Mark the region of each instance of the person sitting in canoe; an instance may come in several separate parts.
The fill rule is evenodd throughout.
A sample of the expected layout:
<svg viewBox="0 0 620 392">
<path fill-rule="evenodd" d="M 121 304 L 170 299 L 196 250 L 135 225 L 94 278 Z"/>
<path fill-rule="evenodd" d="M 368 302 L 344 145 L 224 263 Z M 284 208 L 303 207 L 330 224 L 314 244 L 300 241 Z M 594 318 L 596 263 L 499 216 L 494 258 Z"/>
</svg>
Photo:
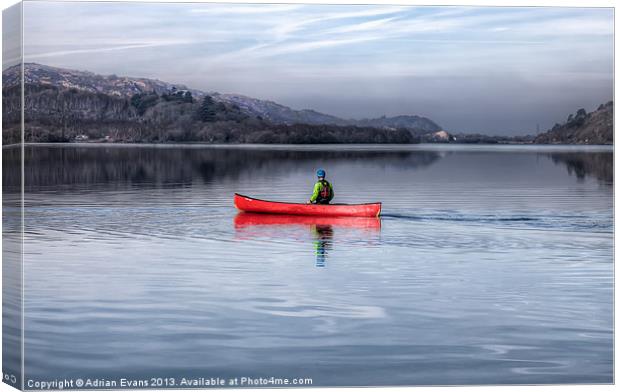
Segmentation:
<svg viewBox="0 0 620 392">
<path fill-rule="evenodd" d="M 326 172 L 322 169 L 318 169 L 316 175 L 317 173 L 318 180 L 315 185 L 312 196 L 310 197 L 309 204 L 328 204 L 333 199 L 334 195 L 333 187 L 329 182 L 325 180 Z"/>
</svg>

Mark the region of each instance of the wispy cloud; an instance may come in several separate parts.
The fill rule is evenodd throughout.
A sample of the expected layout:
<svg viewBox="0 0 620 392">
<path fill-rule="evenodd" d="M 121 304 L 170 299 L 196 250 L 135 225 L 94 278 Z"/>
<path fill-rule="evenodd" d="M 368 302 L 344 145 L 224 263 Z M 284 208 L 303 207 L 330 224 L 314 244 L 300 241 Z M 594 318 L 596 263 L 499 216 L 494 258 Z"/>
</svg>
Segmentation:
<svg viewBox="0 0 620 392">
<path fill-rule="evenodd" d="M 381 27 L 386 27 L 389 23 L 399 19 L 398 17 L 392 17 L 388 18 L 378 19 L 363 22 L 356 24 L 352 24 L 334 28 L 323 33 L 325 34 L 338 34 L 356 32 L 367 31 L 371 31 Z"/>
<path fill-rule="evenodd" d="M 104 47 L 98 46 L 89 48 L 65 50 L 34 53 L 29 53 L 27 57 L 28 61 L 44 58 L 82 54 L 102 53 L 107 52 L 131 50 L 146 48 L 183 45 L 192 43 L 192 41 L 167 41 L 169 42 L 155 41 L 157 42 L 142 43 L 138 43 L 123 45 Z"/>
<path fill-rule="evenodd" d="M 406 7 L 373 7 L 369 9 L 365 9 L 358 11 L 325 12 L 315 13 L 315 15 L 307 17 L 304 16 L 296 18 L 294 17 L 289 20 L 279 20 L 271 30 L 277 40 L 282 40 L 299 31 L 311 28 L 315 25 L 327 22 L 334 22 L 348 19 L 353 20 L 363 18 L 375 17 L 390 14 L 396 14 L 403 11 Z"/>
<path fill-rule="evenodd" d="M 332 39 L 318 40 L 274 46 L 260 51 L 256 51 L 256 57 L 267 57 L 311 51 L 339 46 L 361 43 L 379 39 L 378 37 L 370 36 L 360 36 L 343 39 Z"/>
</svg>

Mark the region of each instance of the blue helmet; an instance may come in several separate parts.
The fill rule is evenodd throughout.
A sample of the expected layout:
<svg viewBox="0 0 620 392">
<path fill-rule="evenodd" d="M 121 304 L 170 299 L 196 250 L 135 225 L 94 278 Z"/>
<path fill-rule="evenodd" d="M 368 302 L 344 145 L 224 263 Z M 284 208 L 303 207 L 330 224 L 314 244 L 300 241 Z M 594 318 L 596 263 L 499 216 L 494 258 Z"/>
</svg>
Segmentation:
<svg viewBox="0 0 620 392">
<path fill-rule="evenodd" d="M 316 173 L 317 175 L 317 177 L 322 177 L 324 178 L 326 174 L 326 172 L 322 169 L 318 169 Z"/>
</svg>

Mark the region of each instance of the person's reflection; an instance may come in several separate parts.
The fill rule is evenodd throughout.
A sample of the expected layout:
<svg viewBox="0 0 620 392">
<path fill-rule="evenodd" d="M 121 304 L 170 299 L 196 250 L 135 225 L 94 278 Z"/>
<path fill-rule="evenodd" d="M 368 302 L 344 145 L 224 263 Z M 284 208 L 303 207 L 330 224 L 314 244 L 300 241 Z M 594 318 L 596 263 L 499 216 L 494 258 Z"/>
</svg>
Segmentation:
<svg viewBox="0 0 620 392">
<path fill-rule="evenodd" d="M 321 225 L 317 224 L 312 227 L 312 231 L 314 236 L 315 251 L 316 259 L 316 267 L 325 267 L 325 263 L 328 255 L 328 250 L 332 250 L 333 232 L 333 227 L 330 225 Z"/>
<path fill-rule="evenodd" d="M 368 218 L 360 217 L 328 217 L 264 214 L 240 212 L 234 217 L 234 226 L 239 238 L 244 239 L 258 238 L 262 241 L 269 238 L 278 239 L 287 238 L 292 240 L 299 241 L 299 227 L 310 231 L 310 239 L 314 248 L 316 267 L 325 267 L 329 251 L 333 250 L 334 236 L 334 228 L 338 230 L 338 235 L 353 235 L 357 238 L 372 241 L 381 230 L 381 220 L 377 217 Z M 303 242 L 308 241 L 307 237 L 303 236 Z"/>
</svg>

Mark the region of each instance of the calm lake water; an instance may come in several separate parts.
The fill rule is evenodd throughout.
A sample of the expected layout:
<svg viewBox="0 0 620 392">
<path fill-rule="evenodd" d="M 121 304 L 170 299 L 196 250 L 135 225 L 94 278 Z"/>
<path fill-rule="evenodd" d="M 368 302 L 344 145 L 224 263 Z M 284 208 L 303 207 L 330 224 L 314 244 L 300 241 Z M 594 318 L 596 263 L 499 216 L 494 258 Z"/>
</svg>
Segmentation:
<svg viewBox="0 0 620 392">
<path fill-rule="evenodd" d="M 169 377 L 255 377 L 312 378 L 314 386 L 373 385 L 593 383 L 613 383 L 613 156 L 611 148 L 507 146 L 485 147 L 426 145 L 400 146 L 211 147 L 197 146 L 26 146 L 25 249 L 25 381 L 65 378 L 102 379 Z M 234 191 L 264 199 L 304 202 L 310 195 L 316 168 L 324 168 L 335 189 L 335 203 L 383 201 L 382 219 L 314 221 L 238 215 L 232 204 Z M 5 193 L 15 189 L 14 179 L 4 176 Z M 13 218 L 17 210 L 5 206 L 5 220 Z M 5 161 L 15 158 L 14 150 L 4 149 Z"/>
</svg>

